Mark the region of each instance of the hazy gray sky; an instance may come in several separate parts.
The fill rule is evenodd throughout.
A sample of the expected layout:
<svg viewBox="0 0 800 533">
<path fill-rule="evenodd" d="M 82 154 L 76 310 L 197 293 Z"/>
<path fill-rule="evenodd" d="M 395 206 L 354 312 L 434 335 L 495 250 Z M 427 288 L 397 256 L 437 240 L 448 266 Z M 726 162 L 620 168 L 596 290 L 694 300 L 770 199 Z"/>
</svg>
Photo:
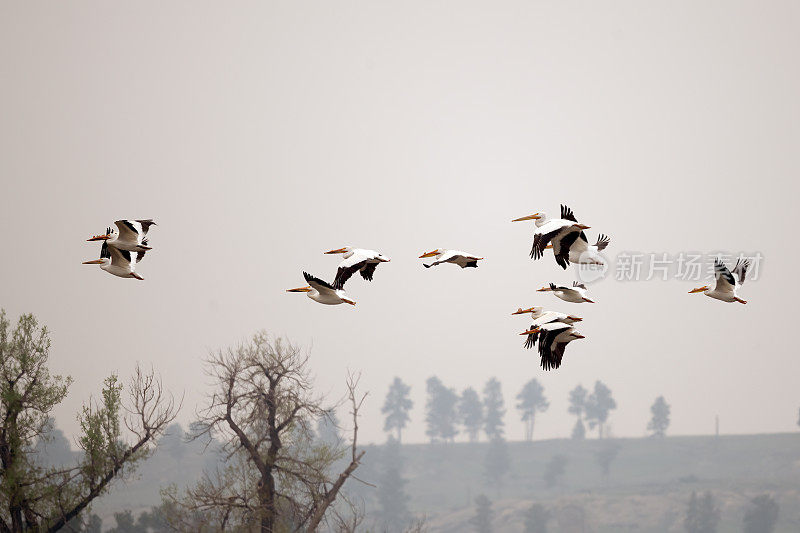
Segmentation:
<svg viewBox="0 0 800 533">
<path fill-rule="evenodd" d="M 425 379 L 436 373 L 448 386 L 481 388 L 490 375 L 502 380 L 509 439 L 523 437 L 513 398 L 528 379 L 541 379 L 552 407 L 537 420 L 535 438 L 567 437 L 575 419 L 566 413 L 568 390 L 602 379 L 620 404 L 609 420 L 614 436 L 642 436 L 653 399 L 662 393 L 672 405 L 672 434 L 709 433 L 718 412 L 723 433 L 793 431 L 800 399 L 800 365 L 794 332 L 798 291 L 793 271 L 800 259 L 795 234 L 800 164 L 800 5 L 795 2 L 605 2 L 135 2 L 0 2 L 0 239 L 0 304 L 13 317 L 31 311 L 53 330 L 52 370 L 76 378 L 68 398 L 56 413 L 60 427 L 75 431 L 75 413 L 111 371 L 127 379 L 137 361 L 154 366 L 172 391 L 187 393 L 180 420 L 188 423 L 207 384 L 200 361 L 212 350 L 234 344 L 261 328 L 312 347 L 313 368 L 320 390 L 339 397 L 347 368 L 363 371 L 362 387 L 370 391 L 362 422 L 364 440 L 383 441 L 381 406 L 389 383 L 396 374 L 412 386 L 415 406 L 407 440 L 424 441 Z M 527 257 L 534 226 L 509 220 L 537 211 L 556 212 L 560 202 L 569 203 L 581 220 L 612 237 L 608 252 L 759 251 L 765 256 L 760 279 L 742 288 L 747 307 L 687 294 L 693 282 L 603 282 L 590 288 L 598 304 L 575 307 L 535 290 L 545 282 L 571 282 L 550 257 L 534 263 Z M 379 268 L 371 285 L 356 277 L 347 286 L 358 306 L 328 307 L 284 290 L 303 285 L 302 270 L 331 279 L 338 259 L 321 252 L 348 245 L 378 249 L 393 260 Z M 517 307 L 534 305 L 581 314 L 586 338 L 569 346 L 563 368 L 545 374 L 518 335 L 529 319 L 509 316 Z M 119 218 L 152 218 L 152 250 L 137 270 L 147 281 L 118 279 L 80 262 L 98 257 L 99 245 L 84 240 Z M 487 257 L 478 269 L 422 269 L 418 254 L 437 247 L 461 248 Z"/>
</svg>

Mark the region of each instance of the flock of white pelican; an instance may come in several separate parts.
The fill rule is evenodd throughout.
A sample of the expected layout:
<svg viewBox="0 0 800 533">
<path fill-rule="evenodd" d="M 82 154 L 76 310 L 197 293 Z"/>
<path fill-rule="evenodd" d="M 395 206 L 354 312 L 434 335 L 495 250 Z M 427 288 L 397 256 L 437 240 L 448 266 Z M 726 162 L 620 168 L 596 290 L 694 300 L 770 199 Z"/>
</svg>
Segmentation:
<svg viewBox="0 0 800 533">
<path fill-rule="evenodd" d="M 565 270 L 570 263 L 600 266 L 605 264 L 602 252 L 610 242 L 608 235 L 600 234 L 595 244 L 590 245 L 585 232 L 590 226 L 579 223 L 570 207 L 562 205 L 559 218 L 549 218 L 542 212 L 515 219 L 512 222 L 534 220 L 537 229 L 534 234 L 530 257 L 535 260 L 541 259 L 547 249 L 552 249 L 556 263 Z M 98 264 L 103 270 L 118 277 L 144 279 L 134 270 L 149 250 L 147 230 L 156 223 L 151 220 L 116 220 L 114 230 L 109 226 L 104 234 L 94 236 L 87 241 L 102 241 L 99 259 L 84 262 L 83 264 Z M 311 299 L 324 305 L 357 304 L 345 293 L 344 286 L 354 274 L 359 273 L 364 280 L 372 282 L 377 266 L 391 260 L 375 250 L 347 247 L 326 251 L 325 254 L 341 254 L 343 259 L 339 264 L 332 284 L 308 273 L 302 272 L 307 285 L 286 292 L 305 293 Z M 530 314 L 533 322 L 529 328 L 519 335 L 526 335 L 525 348 L 532 348 L 537 344 L 543 370 L 560 368 L 567 344 L 574 340 L 586 338 L 573 326 L 583 318 L 570 314 L 533 307 L 527 309 L 518 309 L 513 315 Z M 716 284 L 713 289 L 708 285 L 694 289 L 690 293 L 702 293 L 712 298 L 727 302 L 748 303 L 737 296 L 737 291 L 744 281 L 749 264 L 747 259 L 740 258 L 731 272 L 719 258 L 714 264 Z M 476 268 L 483 257 L 463 251 L 438 248 L 419 256 L 420 259 L 433 258 L 432 262 L 422 264 L 427 269 L 447 262 L 463 268 Z M 570 303 L 595 303 L 587 295 L 588 291 L 585 285 L 576 281 L 570 286 L 549 283 L 537 292 L 551 292 L 562 301 Z"/>
</svg>

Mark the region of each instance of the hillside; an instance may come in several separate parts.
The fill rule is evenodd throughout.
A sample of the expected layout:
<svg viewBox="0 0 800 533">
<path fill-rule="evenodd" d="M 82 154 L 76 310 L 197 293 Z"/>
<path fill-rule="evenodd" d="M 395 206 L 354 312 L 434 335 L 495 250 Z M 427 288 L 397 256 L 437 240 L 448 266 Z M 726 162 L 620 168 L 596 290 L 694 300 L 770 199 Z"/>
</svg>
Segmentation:
<svg viewBox="0 0 800 533">
<path fill-rule="evenodd" d="M 430 531 L 451 532 L 464 531 L 473 512 L 472 499 L 483 492 L 494 502 L 496 531 L 522 531 L 522 512 L 536 501 L 557 513 L 548 530 L 554 533 L 577 531 L 600 533 L 622 531 L 681 532 L 687 499 L 692 491 L 711 491 L 722 508 L 720 533 L 740 531 L 743 512 L 750 497 L 770 492 L 781 504 L 778 532 L 800 532 L 800 434 L 763 435 L 590 440 L 582 441 L 558 440 L 507 443 L 510 469 L 499 488 L 485 484 L 484 464 L 488 443 L 457 443 L 430 445 L 404 445 L 401 450 L 405 463 L 403 473 L 413 513 L 426 516 Z M 159 503 L 159 488 L 173 482 L 181 486 L 196 479 L 204 465 L 214 464 L 212 453 L 195 444 L 189 447 L 171 441 L 143 465 L 135 479 L 122 482 L 94 508 L 110 525 L 112 512 L 127 508 L 140 510 Z M 360 478 L 376 484 L 380 476 L 382 447 L 370 446 L 358 474 Z M 566 457 L 564 474 L 553 488 L 546 488 L 543 476 L 547 464 L 556 453 Z M 375 489 L 353 482 L 349 488 L 363 498 L 368 515 L 377 507 Z M 598 462 L 598 453 L 613 448 L 618 450 L 605 478 Z"/>
</svg>

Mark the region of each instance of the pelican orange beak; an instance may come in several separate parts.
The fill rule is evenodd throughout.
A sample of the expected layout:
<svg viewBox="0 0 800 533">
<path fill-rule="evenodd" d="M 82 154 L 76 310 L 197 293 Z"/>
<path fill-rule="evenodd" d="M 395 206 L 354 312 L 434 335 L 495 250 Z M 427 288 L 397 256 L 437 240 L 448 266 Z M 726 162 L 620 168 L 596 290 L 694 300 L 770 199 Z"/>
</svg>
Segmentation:
<svg viewBox="0 0 800 533">
<path fill-rule="evenodd" d="M 534 308 L 530 308 L 526 309 L 519 308 L 517 311 L 512 313 L 512 315 L 516 315 L 529 313 L 533 312 Z"/>
<path fill-rule="evenodd" d="M 96 260 L 86 261 L 81 264 L 102 264 L 103 262 L 103 260 L 102 259 L 98 259 Z"/>
<path fill-rule="evenodd" d="M 590 229 L 590 227 L 582 224 L 575 224 L 574 226 L 582 230 Z"/>
<path fill-rule="evenodd" d="M 438 255 L 438 249 L 422 254 L 419 258 L 426 258 Z"/>
<path fill-rule="evenodd" d="M 539 289 L 538 288 L 537 292 L 544 292 L 551 291 L 553 290 L 549 287 L 543 287 Z"/>
<path fill-rule="evenodd" d="M 539 328 L 535 328 L 528 330 L 519 334 L 520 335 L 527 335 L 535 333 L 539 331 Z"/>
<path fill-rule="evenodd" d="M 574 315 L 568 315 L 568 318 L 574 321 L 581 321 L 583 320 L 582 317 L 572 316 Z"/>
<path fill-rule="evenodd" d="M 344 248 L 338 248 L 340 249 L 336 249 L 324 252 L 324 254 L 334 254 L 345 253 L 346 249 Z"/>
<path fill-rule="evenodd" d="M 89 239 L 87 239 L 87 242 L 91 241 L 106 240 L 110 239 L 112 235 L 105 234 L 103 235 L 98 235 L 94 236 Z"/>
<path fill-rule="evenodd" d="M 584 301 L 588 303 L 596 303 L 592 300 L 584 297 L 583 300 Z"/>
<path fill-rule="evenodd" d="M 553 247 L 553 245 L 552 244 L 548 244 L 545 248 L 546 249 L 552 249 Z"/>
<path fill-rule="evenodd" d="M 577 333 L 573 335 L 576 339 L 583 339 L 586 337 Z"/>
<path fill-rule="evenodd" d="M 512 220 L 512 222 L 541 219 L 541 216 L 538 212 L 534 214 L 522 217 Z"/>
<path fill-rule="evenodd" d="M 356 304 L 357 303 L 353 301 L 343 297 L 340 299 L 346 303 L 355 306 Z"/>
<path fill-rule="evenodd" d="M 689 291 L 690 295 L 692 293 L 704 292 L 702 291 L 708 290 L 709 287 L 708 286 L 704 286 L 702 287 L 696 288 Z"/>
<path fill-rule="evenodd" d="M 307 287 L 309 286 L 305 287 L 291 289 L 289 289 L 285 292 L 309 292 L 312 290 L 311 287 Z"/>
</svg>

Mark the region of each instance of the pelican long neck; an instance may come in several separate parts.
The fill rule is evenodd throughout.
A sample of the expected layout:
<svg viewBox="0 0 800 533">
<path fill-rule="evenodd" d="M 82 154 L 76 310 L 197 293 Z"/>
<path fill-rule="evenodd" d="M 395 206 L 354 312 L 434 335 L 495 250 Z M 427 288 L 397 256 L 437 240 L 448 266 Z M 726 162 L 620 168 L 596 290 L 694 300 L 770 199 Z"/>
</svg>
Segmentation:
<svg viewBox="0 0 800 533">
<path fill-rule="evenodd" d="M 535 310 L 531 312 L 531 317 L 532 319 L 536 319 L 540 317 L 544 314 L 544 310 L 542 309 L 535 309 Z"/>
<path fill-rule="evenodd" d="M 354 254 L 354 250 L 353 249 L 348 247 L 342 255 L 343 259 L 346 259 L 350 257 Z"/>
</svg>

